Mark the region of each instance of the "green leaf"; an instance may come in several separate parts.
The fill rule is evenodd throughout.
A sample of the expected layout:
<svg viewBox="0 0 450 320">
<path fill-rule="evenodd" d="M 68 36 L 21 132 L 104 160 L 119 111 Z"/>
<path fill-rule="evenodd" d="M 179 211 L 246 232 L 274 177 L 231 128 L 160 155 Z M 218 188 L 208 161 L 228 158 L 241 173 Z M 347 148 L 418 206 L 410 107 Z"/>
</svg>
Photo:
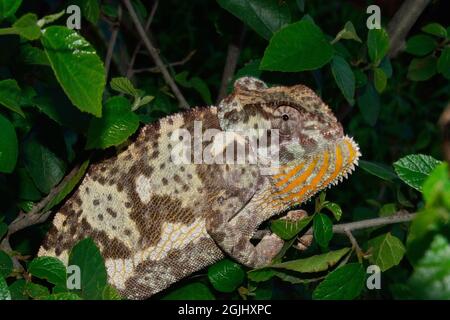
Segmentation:
<svg viewBox="0 0 450 320">
<path fill-rule="evenodd" d="M 430 55 L 424 58 L 416 58 L 412 60 L 408 68 L 407 78 L 413 81 L 424 81 L 429 79 L 436 74 L 437 64 L 436 58 Z"/>
<path fill-rule="evenodd" d="M 442 162 L 442 163 L 436 166 L 433 170 L 428 176 L 423 184 L 422 190 L 423 196 L 426 202 L 427 206 L 438 205 L 438 201 L 440 197 L 443 197 L 444 201 L 447 200 L 447 204 L 450 208 L 450 197 L 445 196 L 450 193 L 450 179 L 448 173 L 448 165 L 446 162 Z"/>
<path fill-rule="evenodd" d="M 0 277 L 4 277 L 4 278 L 8 277 L 11 273 L 13 269 L 13 263 L 10 257 L 6 252 L 2 251 L 0 251 Z"/>
<path fill-rule="evenodd" d="M 336 42 L 341 39 L 355 40 L 356 41 L 362 43 L 362 41 L 357 34 L 353 24 L 351 21 L 347 21 L 343 29 L 337 34 L 335 40 L 334 38 L 333 42 Z"/>
<path fill-rule="evenodd" d="M 419 191 L 422 191 L 422 186 L 424 182 L 427 177 L 435 167 L 441 163 L 441 162 L 428 155 L 416 154 L 412 155 L 409 155 L 400 159 L 393 164 L 396 172 L 400 179 L 413 188 Z"/>
<path fill-rule="evenodd" d="M 289 240 L 293 238 L 305 228 L 312 220 L 314 216 L 310 216 L 296 221 L 292 221 L 288 219 L 282 219 L 272 220 L 270 226 L 271 231 L 277 235 L 284 240 Z"/>
<path fill-rule="evenodd" d="M 24 279 L 20 279 L 15 281 L 9 286 L 9 290 L 11 295 L 11 299 L 14 300 L 28 300 L 28 296 L 25 293 L 25 288 L 26 282 Z"/>
<path fill-rule="evenodd" d="M 387 77 L 384 71 L 380 68 L 375 68 L 374 71 L 374 81 L 375 89 L 380 93 L 382 93 L 386 87 L 387 81 Z"/>
<path fill-rule="evenodd" d="M 221 292 L 232 292 L 238 288 L 242 283 L 245 277 L 245 273 L 240 265 L 228 259 L 223 259 L 208 268 L 208 277 L 211 283 L 215 289 Z"/>
<path fill-rule="evenodd" d="M 80 0 L 76 2 L 78 2 L 81 8 L 83 16 L 90 22 L 93 24 L 96 24 L 99 18 L 100 14 L 100 1 L 96 0 Z"/>
<path fill-rule="evenodd" d="M 327 209 L 331 212 L 332 212 L 336 220 L 339 221 L 342 215 L 342 210 L 340 206 L 336 203 L 330 202 L 325 202 L 322 206 L 322 208 Z"/>
<path fill-rule="evenodd" d="M 437 42 L 431 37 L 426 35 L 417 35 L 408 39 L 405 51 L 411 54 L 419 56 L 423 56 L 428 54 L 432 52 L 436 47 L 437 46 Z"/>
<path fill-rule="evenodd" d="M 122 300 L 122 298 L 117 290 L 113 287 L 109 285 L 108 285 L 103 289 L 102 296 L 102 300 Z"/>
<path fill-rule="evenodd" d="M 359 296 L 365 284 L 365 272 L 362 264 L 356 263 L 352 263 L 338 268 L 329 274 L 316 288 L 313 293 L 313 299 L 318 300 L 352 300 Z"/>
<path fill-rule="evenodd" d="M 107 274 L 103 258 L 98 248 L 90 238 L 87 238 L 77 243 L 72 249 L 69 256 L 69 265 L 75 265 L 79 267 L 81 271 L 81 287 L 82 297 L 85 299 L 100 299 L 102 296 L 102 290 L 107 284 Z"/>
<path fill-rule="evenodd" d="M 387 203 L 382 206 L 379 211 L 379 216 L 382 217 L 386 217 L 391 216 L 397 212 L 397 205 L 394 203 Z"/>
<path fill-rule="evenodd" d="M 0 172 L 9 173 L 13 172 L 16 165 L 18 154 L 18 142 L 15 130 L 13 126 L 10 121 L 1 114 L 0 115 L 0 131 L 1 135 L 0 144 Z"/>
<path fill-rule="evenodd" d="M 134 97 L 138 97 L 140 96 L 139 92 L 134 86 L 128 78 L 122 77 L 115 77 L 117 78 L 112 78 L 110 82 L 111 89 L 112 89 L 120 93 L 126 94 L 131 96 Z"/>
<path fill-rule="evenodd" d="M 375 162 L 371 162 L 364 160 L 360 160 L 359 162 L 359 166 L 364 170 L 369 173 L 382 179 L 388 181 L 392 181 L 397 178 L 397 176 L 393 170 L 392 169 L 392 168 L 384 164 Z"/>
<path fill-rule="evenodd" d="M 360 110 L 364 120 L 371 126 L 374 126 L 377 122 L 380 110 L 380 99 L 378 94 L 374 87 L 370 82 L 365 87 L 363 92 L 357 99 L 357 104 Z"/>
<path fill-rule="evenodd" d="M 16 21 L 13 25 L 13 29 L 16 31 L 14 32 L 18 34 L 22 37 L 28 40 L 35 40 L 40 38 L 42 34 L 40 29 L 38 25 L 37 24 L 38 20 L 36 15 L 31 13 L 28 13 L 23 16 Z"/>
<path fill-rule="evenodd" d="M 278 268 L 290 270 L 305 273 L 312 273 L 324 271 L 335 265 L 343 257 L 350 251 L 350 248 L 344 248 L 337 250 L 328 252 L 324 254 L 317 255 L 307 258 L 289 261 L 272 265 L 270 267 L 274 268 Z"/>
<path fill-rule="evenodd" d="M 20 88 L 15 80 L 10 79 L 0 81 L 0 104 L 13 111 L 23 116 L 25 116 L 23 112 L 20 107 L 20 98 L 22 94 Z"/>
<path fill-rule="evenodd" d="M 0 240 L 2 239 L 5 234 L 6 236 L 6 234 L 8 230 L 8 225 L 6 223 L 2 222 L 0 222 Z"/>
<path fill-rule="evenodd" d="M 29 44 L 25 44 L 21 46 L 20 51 L 21 58 L 25 64 L 50 66 L 47 56 L 43 50 L 39 48 L 33 46 Z"/>
<path fill-rule="evenodd" d="M 105 86 L 105 70 L 102 62 L 91 45 L 75 31 L 59 26 L 51 26 L 44 30 L 42 38 L 42 44 L 58 81 L 71 101 L 76 106 L 82 111 L 90 113 L 98 117 L 101 116 L 102 106 L 102 97 Z"/>
<path fill-rule="evenodd" d="M 42 297 L 48 296 L 49 294 L 49 290 L 44 286 L 30 282 L 27 282 L 24 287 L 24 294 L 34 299 L 39 299 Z"/>
<path fill-rule="evenodd" d="M 447 36 L 447 31 L 441 24 L 437 23 L 431 23 L 429 24 L 428 24 L 421 29 L 424 32 L 434 35 L 438 37 L 446 38 Z"/>
<path fill-rule="evenodd" d="M 365 73 L 359 69 L 355 69 L 353 70 L 355 79 L 355 84 L 356 88 L 358 88 L 362 87 L 367 84 L 368 79 Z"/>
<path fill-rule="evenodd" d="M 93 118 L 89 127 L 86 148 L 88 149 L 99 148 L 103 149 L 120 144 L 125 141 L 128 137 L 136 131 L 139 125 L 139 117 L 131 111 L 131 106 L 129 101 L 123 97 L 117 96 L 109 99 L 105 104 L 104 113 L 102 118 Z"/>
<path fill-rule="evenodd" d="M 59 204 L 65 197 L 71 193 L 73 189 L 74 189 L 84 176 L 85 173 L 89 165 L 89 160 L 85 160 L 81 165 L 79 169 L 75 175 L 68 181 L 65 184 L 62 188 L 60 192 L 54 197 L 52 199 L 45 207 L 44 211 L 46 212 L 53 208 L 55 206 Z"/>
<path fill-rule="evenodd" d="M 0 277 L 0 300 L 11 300 L 11 295 L 7 284 L 5 279 L 1 276 Z"/>
<path fill-rule="evenodd" d="M 35 184 L 41 192 L 48 194 L 53 187 L 63 179 L 66 170 L 66 164 L 53 150 L 53 146 L 42 145 L 36 135 L 32 135 L 23 142 L 23 152 L 25 168 Z"/>
<path fill-rule="evenodd" d="M 378 265 L 383 272 L 400 263 L 404 255 L 406 250 L 404 246 L 400 240 L 396 237 L 391 235 L 390 233 L 386 233 L 370 240 L 369 240 L 368 244 L 372 249 L 372 254 L 369 260 L 372 263 Z"/>
<path fill-rule="evenodd" d="M 450 288 L 448 285 L 448 280 L 450 277 L 450 245 L 447 239 L 440 235 L 436 235 L 429 248 L 419 262 L 414 270 L 413 274 L 407 283 L 413 290 L 415 296 L 419 299 L 444 300 L 450 300 Z"/>
<path fill-rule="evenodd" d="M 313 228 L 314 238 L 318 244 L 322 247 L 328 247 L 328 242 L 332 239 L 333 235 L 332 227 L 333 227 L 331 219 L 330 219 L 327 215 L 320 213 L 316 215 L 315 216 L 313 222 Z"/>
<path fill-rule="evenodd" d="M 68 292 L 63 292 L 59 293 L 56 293 L 43 296 L 39 297 L 39 300 L 82 300 L 77 294 Z"/>
<path fill-rule="evenodd" d="M 368 37 L 367 42 L 369 56 L 372 62 L 378 65 L 379 63 L 387 53 L 389 49 L 389 38 L 386 30 L 382 29 L 370 29 L 368 33 Z"/>
<path fill-rule="evenodd" d="M 241 20 L 259 34 L 259 35 L 267 40 L 271 38 L 273 34 L 285 25 L 291 23 L 291 17 L 289 8 L 286 3 L 275 0 L 218 0 L 219 5 Z"/>
<path fill-rule="evenodd" d="M 175 79 L 178 83 L 184 87 L 188 88 L 192 88 L 196 90 L 201 96 L 205 103 L 209 105 L 212 104 L 211 94 L 209 89 L 207 85 L 203 80 L 198 77 L 193 77 L 188 80 L 187 77 L 188 77 L 188 73 L 187 71 L 183 71 L 175 76 Z"/>
<path fill-rule="evenodd" d="M 262 268 L 264 269 L 256 269 L 252 270 L 247 273 L 248 279 L 255 282 L 261 282 L 266 281 L 270 279 L 275 275 L 275 271 L 271 269 L 267 268 Z"/>
<path fill-rule="evenodd" d="M 162 300 L 215 300 L 214 296 L 208 287 L 202 283 L 198 282 L 194 282 L 174 290 L 162 297 Z"/>
<path fill-rule="evenodd" d="M 20 6 L 22 2 L 22 0 L 0 0 L 0 20 L 14 15 Z"/>
<path fill-rule="evenodd" d="M 442 74 L 445 78 L 450 79 L 450 47 L 445 47 L 447 48 L 444 48 L 438 60 L 437 65 L 437 71 Z"/>
<path fill-rule="evenodd" d="M 45 279 L 49 282 L 57 286 L 65 286 L 67 277 L 66 268 L 64 264 L 58 259 L 53 257 L 37 257 L 30 262 L 28 266 L 28 272 L 32 275 L 36 277 L 41 279 Z"/>
<path fill-rule="evenodd" d="M 280 30 L 274 35 L 265 51 L 263 58 L 259 69 L 273 71 L 298 72 L 308 70 L 313 70 L 321 67 L 330 61 L 333 56 L 333 48 L 320 29 L 313 23 L 307 20 L 303 20 L 296 23 L 291 24 Z"/>
<path fill-rule="evenodd" d="M 353 72 L 350 66 L 345 59 L 338 55 L 335 55 L 332 60 L 331 65 L 331 70 L 337 85 L 346 99 L 350 105 L 354 105 L 355 83 L 355 77 Z"/>
</svg>

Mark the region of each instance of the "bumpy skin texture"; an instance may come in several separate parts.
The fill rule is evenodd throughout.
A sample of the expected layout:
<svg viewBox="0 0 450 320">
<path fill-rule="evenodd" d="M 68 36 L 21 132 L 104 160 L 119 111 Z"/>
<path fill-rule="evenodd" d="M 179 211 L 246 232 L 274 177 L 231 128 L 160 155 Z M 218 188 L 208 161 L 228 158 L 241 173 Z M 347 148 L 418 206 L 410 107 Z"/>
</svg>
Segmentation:
<svg viewBox="0 0 450 320">
<path fill-rule="evenodd" d="M 166 288 L 180 279 L 221 259 L 225 254 L 248 266 L 257 267 L 269 264 L 284 243 L 275 235 L 268 235 L 255 246 L 249 242 L 258 226 L 267 219 L 305 201 L 320 190 L 338 182 L 352 170 L 360 154 L 353 140 L 343 135 L 342 127 L 330 110 L 313 91 L 303 85 L 269 88 L 260 80 L 245 77 L 236 81 L 233 93 L 223 100 L 218 107 L 198 108 L 161 119 L 158 123 L 143 126 L 135 140 L 115 155 L 91 166 L 79 187 L 55 215 L 52 227 L 39 251 L 39 256 L 56 256 L 67 263 L 69 251 L 79 240 L 90 237 L 97 243 L 105 260 L 109 281 L 125 297 L 131 299 L 144 299 Z M 278 129 L 280 134 L 280 163 L 275 174 L 262 175 L 260 164 L 175 164 L 170 157 L 176 141 L 172 140 L 173 131 L 184 128 L 194 135 L 194 120 L 202 121 L 202 130 L 213 129 L 224 132 L 248 131 L 252 129 Z M 207 147 L 210 141 L 202 141 L 203 147 Z M 240 142 L 248 146 L 248 141 Z"/>
</svg>

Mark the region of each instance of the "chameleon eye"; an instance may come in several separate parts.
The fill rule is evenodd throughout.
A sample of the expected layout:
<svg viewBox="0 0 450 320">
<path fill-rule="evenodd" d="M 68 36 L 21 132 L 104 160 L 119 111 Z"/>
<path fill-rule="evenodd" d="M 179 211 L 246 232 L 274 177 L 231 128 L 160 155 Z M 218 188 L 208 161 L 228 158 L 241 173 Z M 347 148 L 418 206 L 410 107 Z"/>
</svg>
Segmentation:
<svg viewBox="0 0 450 320">
<path fill-rule="evenodd" d="M 287 114 L 283 114 L 282 117 L 283 121 L 288 121 L 289 119 L 289 115 Z"/>
</svg>

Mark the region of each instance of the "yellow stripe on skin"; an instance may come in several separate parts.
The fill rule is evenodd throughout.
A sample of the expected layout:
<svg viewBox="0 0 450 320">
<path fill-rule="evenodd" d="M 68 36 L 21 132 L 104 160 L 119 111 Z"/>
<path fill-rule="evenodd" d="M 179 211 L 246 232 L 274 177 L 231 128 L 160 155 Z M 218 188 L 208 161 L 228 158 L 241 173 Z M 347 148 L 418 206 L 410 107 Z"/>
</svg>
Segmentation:
<svg viewBox="0 0 450 320">
<path fill-rule="evenodd" d="M 281 186 L 287 182 L 304 167 L 304 163 L 300 163 L 298 166 L 294 167 L 291 171 L 287 173 L 282 175 L 284 178 L 276 183 L 275 185 L 276 187 L 280 187 Z"/>
<path fill-rule="evenodd" d="M 312 191 L 313 193 L 318 190 L 319 190 L 322 185 L 316 188 L 316 187 L 320 182 L 327 171 L 329 167 L 329 153 L 330 152 L 326 151 L 324 153 L 324 157 L 322 165 L 318 173 L 313 179 L 309 185 L 304 188 L 301 189 L 298 193 L 290 195 L 284 198 L 283 200 L 287 200 L 287 201 L 295 199 L 299 199 L 301 201 L 303 200 L 302 196 L 304 196 L 307 191 Z"/>
<path fill-rule="evenodd" d="M 307 180 L 314 170 L 316 166 L 318 161 L 318 157 L 315 157 L 304 173 L 303 173 L 285 188 L 277 193 L 278 194 L 285 194 L 287 193 L 296 187 L 300 185 L 305 181 Z"/>
</svg>

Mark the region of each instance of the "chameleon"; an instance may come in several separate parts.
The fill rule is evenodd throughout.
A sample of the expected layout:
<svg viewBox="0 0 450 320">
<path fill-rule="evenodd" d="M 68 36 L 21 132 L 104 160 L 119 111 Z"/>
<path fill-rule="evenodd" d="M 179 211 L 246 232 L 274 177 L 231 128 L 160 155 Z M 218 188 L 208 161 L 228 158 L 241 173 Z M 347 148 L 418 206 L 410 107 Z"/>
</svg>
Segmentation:
<svg viewBox="0 0 450 320">
<path fill-rule="evenodd" d="M 305 202 L 318 192 L 343 180 L 354 170 L 361 155 L 357 143 L 343 132 L 343 128 L 330 109 L 313 90 L 303 85 L 269 87 L 261 80 L 250 77 L 236 79 L 231 93 L 216 106 L 198 107 L 168 116 L 140 128 L 137 135 L 111 156 L 105 157 L 90 165 L 79 186 L 58 210 L 53 219 L 52 224 L 37 255 L 57 257 L 67 264 L 70 250 L 78 241 L 90 237 L 97 245 L 105 261 L 109 283 L 126 299 L 146 299 L 193 273 L 210 265 L 227 256 L 244 265 L 253 268 L 268 265 L 283 247 L 283 240 L 273 233 L 268 233 L 255 245 L 250 241 L 260 225 L 265 221 Z M 218 133 L 266 132 L 278 135 L 277 143 L 272 144 L 278 153 L 278 161 L 270 174 L 263 173 L 263 162 L 227 163 L 198 163 L 173 161 L 174 150 L 184 136 L 177 136 L 180 130 L 194 134 L 196 121 L 201 123 L 201 133 L 213 130 Z M 214 141 L 209 153 L 219 154 L 225 152 L 222 144 Z M 254 148 L 247 139 L 235 139 L 248 150 Z M 207 152 L 208 141 L 195 142 Z"/>
</svg>

